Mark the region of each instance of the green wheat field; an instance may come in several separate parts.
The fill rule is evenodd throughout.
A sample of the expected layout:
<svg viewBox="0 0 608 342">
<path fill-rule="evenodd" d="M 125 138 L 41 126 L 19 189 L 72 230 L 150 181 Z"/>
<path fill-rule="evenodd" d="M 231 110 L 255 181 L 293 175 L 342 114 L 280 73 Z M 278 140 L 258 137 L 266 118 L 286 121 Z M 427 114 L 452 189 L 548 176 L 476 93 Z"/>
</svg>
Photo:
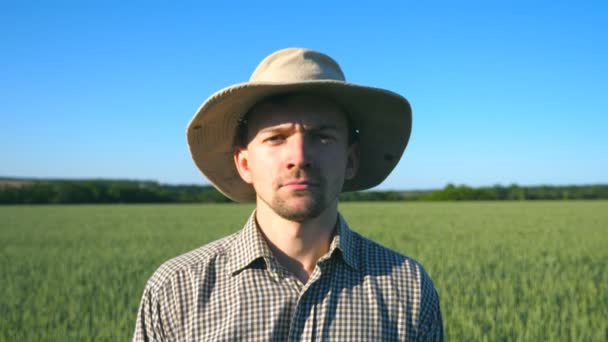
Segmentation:
<svg viewBox="0 0 608 342">
<path fill-rule="evenodd" d="M 433 279 L 440 295 L 447 341 L 607 341 L 608 335 L 608 202 L 603 201 L 555 202 L 380 203 L 347 203 L 339 208 L 353 229 L 421 262 Z M 194 205 L 0 206 L 0 341 L 123 341 L 131 338 L 140 297 L 146 280 L 163 261 L 240 229 L 253 208 L 253 205 Z"/>
</svg>

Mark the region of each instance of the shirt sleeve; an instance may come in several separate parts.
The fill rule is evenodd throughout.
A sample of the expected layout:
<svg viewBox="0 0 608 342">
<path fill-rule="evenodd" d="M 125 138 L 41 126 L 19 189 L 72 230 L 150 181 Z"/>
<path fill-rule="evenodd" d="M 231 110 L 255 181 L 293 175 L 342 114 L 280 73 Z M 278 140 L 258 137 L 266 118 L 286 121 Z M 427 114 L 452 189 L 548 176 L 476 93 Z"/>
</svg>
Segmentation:
<svg viewBox="0 0 608 342">
<path fill-rule="evenodd" d="M 420 317 L 418 329 L 419 333 L 419 341 L 444 341 L 443 328 L 443 322 L 438 293 L 437 292 L 431 280 L 425 272 L 424 275 L 422 279 L 421 289 L 422 294 L 420 312 Z"/>
<path fill-rule="evenodd" d="M 163 325 L 163 321 L 161 317 L 161 306 L 159 302 L 150 287 L 146 285 L 142 298 L 138 312 L 136 322 L 133 338 L 133 342 L 152 341 L 162 341 L 166 340 Z"/>
</svg>

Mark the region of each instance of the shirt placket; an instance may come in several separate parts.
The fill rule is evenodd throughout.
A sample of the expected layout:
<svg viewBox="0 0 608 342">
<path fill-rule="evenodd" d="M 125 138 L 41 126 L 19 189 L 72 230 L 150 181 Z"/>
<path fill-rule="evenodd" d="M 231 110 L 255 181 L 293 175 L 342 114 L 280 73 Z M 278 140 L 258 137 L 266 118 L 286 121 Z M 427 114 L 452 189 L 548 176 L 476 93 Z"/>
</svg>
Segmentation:
<svg viewBox="0 0 608 342">
<path fill-rule="evenodd" d="M 290 275 L 289 280 L 299 288 L 299 296 L 291 317 L 288 341 L 312 341 L 316 334 L 314 330 L 316 329 L 316 307 L 310 299 L 314 299 L 314 288 L 320 279 L 325 268 L 326 263 L 324 262 L 317 265 L 308 282 L 304 285 L 294 277 Z"/>
</svg>

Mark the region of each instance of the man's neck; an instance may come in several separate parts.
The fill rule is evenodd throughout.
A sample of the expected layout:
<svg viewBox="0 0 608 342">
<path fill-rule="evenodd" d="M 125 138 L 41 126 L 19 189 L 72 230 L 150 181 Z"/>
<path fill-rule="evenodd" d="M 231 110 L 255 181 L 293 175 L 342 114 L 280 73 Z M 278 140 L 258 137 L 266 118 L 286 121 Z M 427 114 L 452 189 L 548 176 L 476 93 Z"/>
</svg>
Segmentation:
<svg viewBox="0 0 608 342">
<path fill-rule="evenodd" d="M 337 218 L 337 204 L 329 207 L 317 217 L 303 222 L 291 221 L 279 216 L 266 205 L 258 202 L 256 213 L 257 223 L 271 250 L 279 263 L 295 275 L 302 283 L 306 283 L 316 266 L 317 260 L 328 252 L 333 234 Z"/>
</svg>

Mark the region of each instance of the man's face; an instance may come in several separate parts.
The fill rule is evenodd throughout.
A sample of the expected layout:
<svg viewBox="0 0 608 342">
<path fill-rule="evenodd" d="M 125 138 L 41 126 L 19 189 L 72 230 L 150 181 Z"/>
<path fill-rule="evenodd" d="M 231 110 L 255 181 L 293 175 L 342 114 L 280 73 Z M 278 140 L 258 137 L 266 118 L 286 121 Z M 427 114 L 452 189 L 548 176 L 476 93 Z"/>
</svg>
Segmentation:
<svg viewBox="0 0 608 342">
<path fill-rule="evenodd" d="M 335 103 L 317 97 L 306 95 L 293 95 L 278 103 L 266 102 L 258 104 L 250 113 L 248 117 L 247 146 L 237 148 L 235 152 L 235 160 L 239 173 L 245 182 L 252 184 L 256 192 L 258 205 L 266 205 L 283 218 L 300 222 L 319 216 L 326 209 L 337 204 L 337 198 L 342 189 L 344 180 L 354 177 L 358 164 L 357 145 L 348 146 L 348 125 L 345 115 Z"/>
</svg>

